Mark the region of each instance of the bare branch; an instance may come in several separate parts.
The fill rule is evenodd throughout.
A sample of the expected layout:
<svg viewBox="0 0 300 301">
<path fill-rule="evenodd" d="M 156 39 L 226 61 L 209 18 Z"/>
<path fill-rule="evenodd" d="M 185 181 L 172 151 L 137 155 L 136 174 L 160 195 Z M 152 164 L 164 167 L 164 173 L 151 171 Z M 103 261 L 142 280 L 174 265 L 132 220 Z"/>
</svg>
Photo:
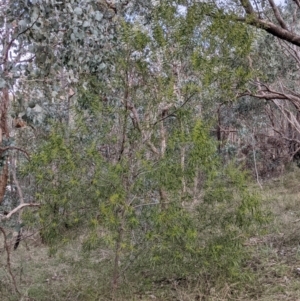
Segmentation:
<svg viewBox="0 0 300 301">
<path fill-rule="evenodd" d="M 25 203 L 24 200 L 23 193 L 21 188 L 17 179 L 16 173 L 16 169 L 15 158 L 12 158 L 12 173 L 14 182 L 17 188 L 18 193 L 20 201 L 20 204 L 24 204 Z"/>
<path fill-rule="evenodd" d="M 280 110 L 282 114 L 290 124 L 291 125 L 295 128 L 298 133 L 300 133 L 300 125 L 298 121 L 294 115 L 287 109 L 283 107 L 284 106 L 280 104 L 276 98 L 273 102 L 278 108 Z"/>
<path fill-rule="evenodd" d="M 296 95 L 291 93 L 292 94 L 281 92 L 275 91 L 265 84 L 256 81 L 255 85 L 263 87 L 264 89 L 260 88 L 256 94 L 248 90 L 248 91 L 241 94 L 238 96 L 243 96 L 247 95 L 261 99 L 269 100 L 273 101 L 277 99 L 288 100 L 294 105 L 297 110 L 300 110 L 300 97 Z"/>
<path fill-rule="evenodd" d="M 152 142 L 148 140 L 146 143 L 148 145 L 152 152 L 156 154 L 157 156 L 159 153 L 159 152 Z"/>
<path fill-rule="evenodd" d="M 9 42 L 5 52 L 5 57 L 4 62 L 6 62 L 8 58 L 9 51 L 14 41 L 20 36 L 25 33 L 33 27 L 34 25 L 38 20 L 40 16 L 38 16 L 36 20 L 29 26 L 24 30 L 16 35 L 16 37 L 12 38 L 13 39 Z"/>
<path fill-rule="evenodd" d="M 13 149 L 23 152 L 26 156 L 26 157 L 30 162 L 30 157 L 29 153 L 25 150 L 21 148 L 13 146 L 9 146 L 7 147 L 0 147 L 0 151 L 4 152 L 5 151 Z"/>
<path fill-rule="evenodd" d="M 243 17 L 232 15 L 233 20 L 245 23 L 261 29 L 280 39 L 288 42 L 297 46 L 300 46 L 300 37 L 298 34 L 294 33 L 287 28 L 286 24 L 281 22 L 280 26 L 273 23 L 273 22 L 259 18 L 256 14 L 249 0 L 239 0 L 245 10 L 248 17 Z M 213 14 L 209 14 L 210 16 L 215 17 Z"/>
<path fill-rule="evenodd" d="M 15 291 L 19 294 L 20 294 L 19 290 L 18 290 L 15 278 L 12 272 L 10 258 L 10 251 L 9 246 L 7 242 L 7 236 L 5 230 L 1 227 L 0 226 L 0 231 L 1 231 L 4 237 L 4 246 L 6 251 L 7 257 L 7 268 L 12 280 Z"/>
<path fill-rule="evenodd" d="M 11 216 L 18 212 L 20 210 L 24 208 L 25 207 L 38 207 L 42 206 L 40 204 L 32 203 L 25 203 L 21 204 L 15 208 L 6 215 L 2 217 L 0 217 L 0 220 L 7 220 L 11 218 Z"/>
<path fill-rule="evenodd" d="M 240 0 L 241 5 L 242 5 L 245 10 L 247 14 L 251 15 L 255 15 L 255 12 L 250 1 L 248 0 Z"/>
<path fill-rule="evenodd" d="M 268 0 L 272 9 L 274 13 L 274 15 L 280 25 L 283 29 L 289 30 L 286 24 L 282 18 L 277 6 L 273 0 Z"/>
<path fill-rule="evenodd" d="M 299 66 L 300 64 L 300 59 L 298 50 L 294 45 L 290 45 L 287 41 L 283 41 L 279 39 L 279 43 L 283 49 L 287 51 L 289 55 L 291 55 L 297 62 Z M 294 49 L 295 48 L 297 49 Z"/>
<path fill-rule="evenodd" d="M 300 8 L 300 1 L 298 0 L 293 0 L 299 8 Z"/>
<path fill-rule="evenodd" d="M 300 36 L 275 24 L 269 21 L 264 20 L 255 18 L 251 18 L 253 19 L 246 20 L 244 19 L 245 22 L 251 25 L 264 30 L 274 36 L 281 39 L 289 42 L 297 46 L 300 46 Z M 242 21 L 242 18 L 238 20 Z"/>
<path fill-rule="evenodd" d="M 175 113 L 179 111 L 183 106 L 187 104 L 190 99 L 191 101 L 191 98 L 197 93 L 194 93 L 192 94 L 188 97 L 187 98 L 183 103 L 182 105 L 181 105 L 172 112 L 168 114 L 162 118 L 156 121 L 152 124 L 153 126 L 162 121 L 170 117 L 175 115 Z"/>
</svg>

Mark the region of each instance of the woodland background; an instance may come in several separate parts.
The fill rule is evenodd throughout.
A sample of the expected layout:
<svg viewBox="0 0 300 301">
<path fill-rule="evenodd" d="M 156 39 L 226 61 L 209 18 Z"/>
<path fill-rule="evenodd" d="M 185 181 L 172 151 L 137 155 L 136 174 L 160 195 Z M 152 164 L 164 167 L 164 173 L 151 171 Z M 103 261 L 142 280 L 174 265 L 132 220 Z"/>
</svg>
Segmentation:
<svg viewBox="0 0 300 301">
<path fill-rule="evenodd" d="M 300 94 L 299 88 L 300 46 L 299 20 L 300 2 L 296 0 L 279 3 L 269 0 L 212 1 L 182 0 L 141 1 L 137 0 L 64 0 L 0 0 L 0 217 L 1 245 L 0 290 L 1 300 L 283 300 L 295 300 L 300 297 L 296 289 L 299 283 L 297 223 L 300 212 L 298 183 L 300 160 Z"/>
</svg>

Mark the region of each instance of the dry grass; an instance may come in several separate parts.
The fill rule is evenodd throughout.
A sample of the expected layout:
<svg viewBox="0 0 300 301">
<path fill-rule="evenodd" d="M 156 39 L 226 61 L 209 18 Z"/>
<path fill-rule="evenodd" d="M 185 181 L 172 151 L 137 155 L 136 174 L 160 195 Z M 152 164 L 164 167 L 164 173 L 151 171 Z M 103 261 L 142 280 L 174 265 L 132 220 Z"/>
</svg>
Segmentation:
<svg viewBox="0 0 300 301">
<path fill-rule="evenodd" d="M 300 293 L 299 289 L 300 285 L 300 210 L 300 169 L 296 168 L 287 174 L 264 185 L 263 190 L 264 204 L 265 210 L 271 211 L 273 215 L 273 219 L 264 230 L 265 235 L 256 237 L 252 237 L 249 241 L 249 246 L 253 252 L 253 258 L 248 262 L 249 266 L 254 272 L 257 278 L 257 288 L 254 292 L 253 298 L 249 299 L 248 296 L 243 300 L 265 300 L 263 301 L 283 300 L 300 301 Z"/>
<path fill-rule="evenodd" d="M 253 280 L 242 283 L 217 283 L 211 284 L 209 280 L 204 278 L 179 280 L 174 279 L 150 284 L 148 288 L 140 289 L 137 284 L 133 284 L 127 279 L 123 279 L 125 284 L 116 300 L 141 300 L 145 301 L 156 300 L 178 300 L 183 301 L 200 300 L 205 301 L 240 300 L 252 300 L 273 301 L 280 300 L 300 301 L 300 182 L 300 169 L 294 169 L 284 176 L 263 184 L 263 193 L 265 211 L 271 211 L 273 216 L 269 224 L 262 229 L 257 229 L 257 233 L 247 240 L 246 246 L 251 255 L 244 268 L 252 271 Z M 0 240 L 0 301 L 49 301 L 60 300 L 68 301 L 111 300 L 110 287 L 110 279 L 112 256 L 111 252 L 101 248 L 89 256 L 82 253 L 79 241 L 74 241 L 61 248 L 55 256 L 49 256 L 49 249 L 42 245 L 35 236 L 31 236 L 15 251 L 11 251 L 11 266 L 19 289 L 22 293 L 22 297 L 14 292 L 11 279 L 6 267 L 7 262 L 2 236 Z M 10 242 L 14 242 L 14 237 L 9 237 Z"/>
</svg>

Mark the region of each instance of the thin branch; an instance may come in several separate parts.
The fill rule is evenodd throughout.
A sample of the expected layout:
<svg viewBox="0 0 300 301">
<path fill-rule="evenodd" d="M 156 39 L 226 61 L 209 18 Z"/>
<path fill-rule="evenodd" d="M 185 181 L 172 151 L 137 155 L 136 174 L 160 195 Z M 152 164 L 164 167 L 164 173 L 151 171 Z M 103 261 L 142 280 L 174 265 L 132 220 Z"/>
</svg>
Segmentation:
<svg viewBox="0 0 300 301">
<path fill-rule="evenodd" d="M 15 38 L 11 38 L 13 39 L 8 43 L 7 48 L 5 54 L 4 62 L 6 62 L 8 58 L 8 54 L 11 47 L 14 41 L 21 35 L 25 33 L 33 27 L 34 25 L 38 20 L 40 16 L 38 16 L 36 20 L 28 27 L 23 31 L 17 34 Z"/>
<path fill-rule="evenodd" d="M 245 12 L 249 15 L 255 15 L 255 12 L 251 3 L 249 0 L 240 0 L 241 5 L 242 5 L 245 10 Z"/>
<path fill-rule="evenodd" d="M 249 89 L 247 92 L 241 93 L 239 97 L 248 95 L 249 96 L 255 97 L 260 99 L 271 100 L 273 101 L 277 99 L 285 100 L 289 100 L 295 107 L 298 110 L 300 110 L 300 99 L 299 97 L 292 94 L 288 94 L 283 92 L 278 92 L 273 90 L 266 85 L 260 83 L 256 83 L 257 86 L 259 84 L 265 88 L 265 90 L 259 90 L 257 94 L 252 93 Z"/>
<path fill-rule="evenodd" d="M 261 13 L 262 13 L 259 9 L 259 8 L 258 4 L 256 0 L 254 0 L 254 5 L 255 3 L 256 10 L 258 13 L 259 18 L 261 18 Z"/>
<path fill-rule="evenodd" d="M 292 90 L 287 87 L 288 86 L 282 85 L 281 81 L 280 80 L 281 87 L 282 87 L 286 90 L 292 95 L 298 98 L 300 103 L 300 94 L 295 92 L 295 91 Z"/>
<path fill-rule="evenodd" d="M 33 60 L 36 56 L 37 55 L 33 55 L 33 56 L 27 59 L 21 60 L 17 62 L 19 63 L 32 62 Z"/>
<path fill-rule="evenodd" d="M 39 228 L 38 228 L 33 232 L 29 234 L 22 234 L 22 240 L 25 241 L 30 238 L 36 235 L 40 236 L 40 233 L 42 229 L 42 227 L 41 227 Z M 13 240 L 12 242 L 9 243 L 8 246 L 10 249 L 14 244 Z M 2 253 L 5 248 L 5 246 L 2 248 L 0 248 L 0 254 Z M 48 224 L 46 227 L 49 226 Z"/>
<path fill-rule="evenodd" d="M 278 108 L 289 123 L 294 126 L 298 133 L 300 133 L 300 126 L 298 121 L 292 113 L 281 105 L 280 105 L 276 99 L 272 101 Z M 290 116 L 290 117 L 287 115 L 288 113 Z M 291 121 L 292 117 L 294 117 L 293 120 L 292 119 Z"/>
<path fill-rule="evenodd" d="M 280 25 L 283 29 L 289 30 L 280 13 L 277 6 L 273 0 L 268 0 L 272 9 L 274 13 L 274 15 Z"/>
<path fill-rule="evenodd" d="M 12 272 L 10 258 L 10 252 L 9 247 L 7 242 L 7 238 L 5 230 L 1 227 L 0 226 L 0 231 L 1 231 L 4 237 L 4 246 L 6 251 L 7 257 L 7 268 L 12 280 L 15 291 L 19 294 L 20 294 L 19 290 L 18 290 L 15 278 Z"/>
<path fill-rule="evenodd" d="M 298 0 L 293 0 L 299 8 L 300 8 L 300 1 Z"/>
<path fill-rule="evenodd" d="M 167 145 L 167 135 L 165 127 L 163 122 L 161 122 L 160 125 L 160 129 L 161 147 L 161 154 L 162 158 L 164 156 Z M 163 119 L 165 115 L 169 115 L 167 113 L 169 109 L 174 105 L 172 103 L 167 105 L 161 109 L 161 115 Z"/>
<path fill-rule="evenodd" d="M 142 134 L 143 138 L 143 143 L 145 143 L 150 149 L 153 153 L 158 154 L 159 154 L 159 152 L 152 142 L 150 141 L 150 137 L 149 132 L 147 135 L 147 133 L 142 127 L 142 125 L 139 117 L 138 112 L 134 105 L 134 103 L 129 101 L 128 98 L 128 94 L 124 99 L 120 99 L 123 104 L 126 110 L 128 110 L 132 113 L 129 116 L 131 119 L 134 127 Z M 130 88 L 130 84 L 128 75 L 126 73 L 126 81 L 125 83 L 127 87 L 127 84 Z"/>
<path fill-rule="evenodd" d="M 13 146 L 9 146 L 7 147 L 0 147 L 0 151 L 4 152 L 5 151 L 15 149 L 13 150 L 17 150 L 24 153 L 25 154 L 27 159 L 29 160 L 27 161 L 30 161 L 30 157 L 29 153 L 25 150 L 21 148 Z"/>
<path fill-rule="evenodd" d="M 20 210 L 24 208 L 25 207 L 38 207 L 42 206 L 40 204 L 32 203 L 25 203 L 21 204 L 8 213 L 7 215 L 0 217 L 0 221 L 3 220 L 7 220 L 11 218 L 11 216 L 18 212 Z"/>
<path fill-rule="evenodd" d="M 300 147 L 298 147 L 290 156 L 290 161 L 292 161 L 295 155 L 300 151 Z"/>
<path fill-rule="evenodd" d="M 188 103 L 188 101 L 197 93 L 192 93 L 184 102 L 184 103 L 172 112 L 169 114 L 158 120 L 151 125 L 154 126 L 158 123 L 166 119 L 175 115 L 175 113 L 179 111 L 184 105 Z"/>
<path fill-rule="evenodd" d="M 159 152 L 152 142 L 148 140 L 147 140 L 146 144 L 148 145 L 152 152 L 156 154 L 157 156 L 159 153 Z"/>
<path fill-rule="evenodd" d="M 300 46 L 300 36 L 273 23 L 269 21 L 257 18 L 254 14 L 251 14 L 249 18 L 235 16 L 235 15 L 232 16 L 233 20 L 244 23 L 248 24 L 255 27 L 263 30 L 280 39 L 288 42 L 294 45 L 299 46 Z M 210 14 L 210 16 L 214 16 L 212 15 Z"/>
<path fill-rule="evenodd" d="M 286 55 L 290 54 L 288 55 L 291 55 L 297 62 L 299 66 L 300 64 L 300 60 L 298 51 L 292 48 L 290 44 L 286 41 L 283 41 L 279 39 L 278 38 L 279 44 L 289 53 L 287 54 Z"/>
<path fill-rule="evenodd" d="M 261 189 L 263 189 L 263 188 L 259 180 L 259 176 L 257 168 L 256 153 L 255 147 L 255 143 L 254 132 L 252 136 L 253 141 L 252 145 L 253 151 L 253 157 L 255 170 L 256 178 L 257 182 Z"/>
<path fill-rule="evenodd" d="M 16 176 L 16 169 L 15 158 L 12 158 L 12 173 L 14 182 L 17 188 L 18 193 L 20 201 L 20 204 L 24 204 L 25 203 L 24 200 L 23 193 Z"/>
</svg>

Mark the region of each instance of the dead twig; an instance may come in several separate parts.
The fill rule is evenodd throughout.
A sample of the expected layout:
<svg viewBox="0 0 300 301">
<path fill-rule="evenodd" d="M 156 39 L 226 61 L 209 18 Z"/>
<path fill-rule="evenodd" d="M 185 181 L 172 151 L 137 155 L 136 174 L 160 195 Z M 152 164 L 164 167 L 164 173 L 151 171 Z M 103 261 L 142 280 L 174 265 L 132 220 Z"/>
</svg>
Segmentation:
<svg viewBox="0 0 300 301">
<path fill-rule="evenodd" d="M 20 294 L 19 290 L 18 290 L 15 278 L 12 272 L 10 258 L 10 249 L 7 242 L 7 238 L 5 230 L 1 227 L 0 226 L 0 231 L 1 231 L 4 237 L 4 246 L 6 251 L 7 257 L 7 268 L 9 273 L 12 280 L 13 285 L 15 290 L 18 294 Z"/>
<path fill-rule="evenodd" d="M 29 153 L 25 150 L 21 148 L 13 146 L 10 146 L 6 147 L 0 147 L 0 151 L 5 152 L 3 151 L 12 150 L 17 150 L 24 153 L 25 154 L 27 159 L 29 160 L 27 161 L 30 161 L 30 157 Z"/>
<path fill-rule="evenodd" d="M 30 203 L 23 203 L 25 204 L 21 204 L 15 208 L 6 215 L 1 217 L 0 215 L 0 221 L 2 220 L 6 220 L 10 219 L 13 214 L 17 213 L 17 212 L 25 207 L 40 207 L 40 204 Z"/>
</svg>

